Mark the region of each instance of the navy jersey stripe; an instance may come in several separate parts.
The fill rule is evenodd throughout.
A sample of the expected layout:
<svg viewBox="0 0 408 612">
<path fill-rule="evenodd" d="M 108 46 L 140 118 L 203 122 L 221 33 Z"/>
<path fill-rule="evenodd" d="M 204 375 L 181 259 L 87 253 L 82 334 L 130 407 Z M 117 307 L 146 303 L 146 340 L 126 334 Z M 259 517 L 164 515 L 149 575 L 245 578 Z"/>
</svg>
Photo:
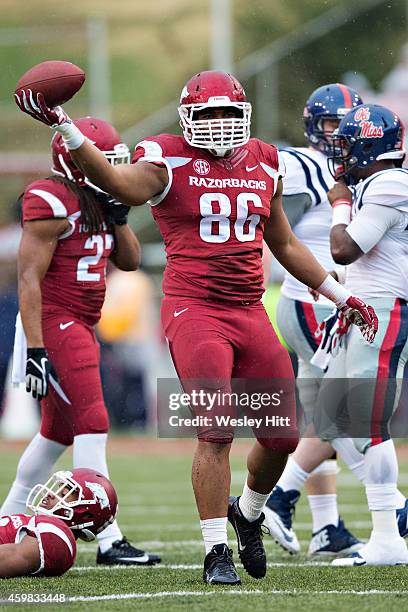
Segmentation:
<svg viewBox="0 0 408 612">
<path fill-rule="evenodd" d="M 313 351 L 315 353 L 319 345 L 317 340 L 314 336 L 307 323 L 306 316 L 303 307 L 303 302 L 296 300 L 295 303 L 295 308 L 298 321 L 303 333 L 306 340 Z"/>
<path fill-rule="evenodd" d="M 312 163 L 316 169 L 317 177 L 321 185 L 325 192 L 326 194 L 329 190 L 329 188 L 323 177 L 323 174 L 320 166 L 313 158 L 309 157 L 306 153 L 299 151 L 295 151 L 298 155 L 302 156 Z"/>
<path fill-rule="evenodd" d="M 380 176 L 380 174 L 376 174 L 370 179 L 366 181 L 368 182 L 364 185 L 358 198 L 358 203 L 356 208 L 361 209 L 363 202 L 362 203 L 363 196 L 366 190 L 373 180 L 374 180 Z M 408 174 L 408 169 L 400 168 L 394 168 L 391 170 L 401 172 L 405 174 Z M 381 175 L 383 174 L 381 171 Z"/>
<path fill-rule="evenodd" d="M 295 151 L 286 149 L 285 152 L 291 155 L 297 159 L 301 165 L 304 172 L 308 189 L 314 194 L 315 200 L 316 205 L 321 203 L 321 198 L 318 192 L 314 186 L 312 180 L 310 171 L 307 165 Z"/>
<path fill-rule="evenodd" d="M 408 309 L 407 302 L 402 299 L 397 299 L 397 303 L 400 307 L 400 324 L 397 337 L 393 348 L 392 348 L 389 365 L 388 378 L 384 383 L 386 385 L 386 389 L 384 405 L 383 420 L 381 430 L 382 437 L 387 436 L 389 437 L 387 424 L 391 418 L 393 413 L 397 387 L 397 383 L 396 379 L 399 362 L 402 352 L 406 344 L 408 336 Z"/>
</svg>

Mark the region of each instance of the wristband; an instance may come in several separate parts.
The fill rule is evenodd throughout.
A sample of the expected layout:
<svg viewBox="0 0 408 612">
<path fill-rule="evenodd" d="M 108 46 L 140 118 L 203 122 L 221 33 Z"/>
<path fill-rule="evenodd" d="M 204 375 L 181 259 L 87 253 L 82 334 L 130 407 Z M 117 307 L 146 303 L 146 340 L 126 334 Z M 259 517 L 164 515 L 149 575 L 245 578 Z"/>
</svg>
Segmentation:
<svg viewBox="0 0 408 612">
<path fill-rule="evenodd" d="M 79 129 L 74 123 L 66 121 L 60 125 L 56 126 L 54 129 L 61 134 L 63 139 L 69 150 L 73 150 L 77 149 L 82 145 L 85 140 L 85 137 Z"/>
<path fill-rule="evenodd" d="M 351 295 L 350 291 L 346 290 L 340 283 L 338 283 L 329 273 L 323 282 L 316 290 L 327 298 L 335 303 L 338 308 L 340 308 L 345 305 L 348 299 Z"/>
<path fill-rule="evenodd" d="M 333 211 L 331 228 L 332 227 L 339 224 L 349 225 L 351 220 L 351 210 L 352 202 L 344 198 L 339 198 L 333 202 L 332 207 Z"/>
</svg>

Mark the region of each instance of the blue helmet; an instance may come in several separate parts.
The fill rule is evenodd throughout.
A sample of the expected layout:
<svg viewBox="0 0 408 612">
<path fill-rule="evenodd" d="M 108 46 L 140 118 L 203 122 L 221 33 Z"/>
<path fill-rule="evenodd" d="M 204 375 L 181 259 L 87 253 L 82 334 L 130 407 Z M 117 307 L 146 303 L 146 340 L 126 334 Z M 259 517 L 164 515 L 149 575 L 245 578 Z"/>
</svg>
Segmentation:
<svg viewBox="0 0 408 612">
<path fill-rule="evenodd" d="M 329 157 L 329 166 L 333 175 L 338 179 L 341 175 L 351 184 L 355 178 L 348 173 L 354 169 L 365 169 L 376 161 L 385 160 L 400 160 L 400 164 L 406 155 L 403 147 L 404 127 L 398 116 L 392 111 L 382 106 L 374 104 L 362 104 L 348 113 L 341 121 L 338 128 L 333 135 L 332 153 Z"/>
<path fill-rule="evenodd" d="M 303 115 L 305 128 L 305 136 L 312 146 L 320 150 L 328 156 L 331 151 L 331 145 L 327 140 L 324 133 L 322 120 L 326 119 L 341 120 L 352 108 L 362 104 L 362 100 L 356 91 L 349 87 L 339 83 L 335 83 L 322 86 L 315 90 L 307 100 Z"/>
</svg>

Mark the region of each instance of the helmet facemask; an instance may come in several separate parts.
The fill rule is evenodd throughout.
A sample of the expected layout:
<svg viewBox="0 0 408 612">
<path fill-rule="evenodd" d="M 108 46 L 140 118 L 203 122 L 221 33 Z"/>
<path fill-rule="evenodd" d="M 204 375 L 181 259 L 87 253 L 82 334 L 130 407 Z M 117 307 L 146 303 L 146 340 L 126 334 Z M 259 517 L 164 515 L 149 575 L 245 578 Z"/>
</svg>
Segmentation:
<svg viewBox="0 0 408 612">
<path fill-rule="evenodd" d="M 353 183 L 352 177 L 349 175 L 350 171 L 357 167 L 358 161 L 356 157 L 352 155 L 352 147 L 356 139 L 352 139 L 354 142 L 350 142 L 350 138 L 336 134 L 337 130 L 336 129 L 331 138 L 331 146 L 327 161 L 330 173 L 336 181 L 342 178 L 349 184 Z"/>
<path fill-rule="evenodd" d="M 223 157 L 231 150 L 247 143 L 250 137 L 250 128 L 252 108 L 250 102 L 231 102 L 227 96 L 215 96 L 204 103 L 186 104 L 179 105 L 180 124 L 183 130 L 183 135 L 185 139 L 191 146 L 208 150 L 216 156 Z M 241 116 L 228 118 L 197 119 L 198 112 L 211 109 L 234 109 Z"/>
<path fill-rule="evenodd" d="M 92 528 L 94 524 L 92 517 L 86 518 L 86 512 L 76 515 L 76 508 L 91 505 L 98 503 L 95 498 L 85 498 L 82 486 L 71 477 L 72 473 L 68 471 L 60 471 L 53 474 L 45 484 L 38 484 L 33 487 L 28 495 L 26 505 L 34 514 L 39 515 L 53 516 L 62 520 L 66 521 L 71 529 L 80 531 L 80 538 L 89 541 L 93 540 L 95 537 L 94 533 L 88 528 Z M 56 499 L 56 503 L 50 508 L 46 508 L 48 498 Z M 74 499 L 68 500 L 72 495 L 76 495 Z"/>
</svg>

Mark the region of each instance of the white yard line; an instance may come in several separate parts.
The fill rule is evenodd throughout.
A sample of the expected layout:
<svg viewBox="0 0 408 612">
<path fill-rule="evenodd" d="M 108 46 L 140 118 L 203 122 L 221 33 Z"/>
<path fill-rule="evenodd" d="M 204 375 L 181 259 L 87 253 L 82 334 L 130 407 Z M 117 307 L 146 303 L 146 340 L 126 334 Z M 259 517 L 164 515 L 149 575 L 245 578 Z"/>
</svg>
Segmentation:
<svg viewBox="0 0 408 612">
<path fill-rule="evenodd" d="M 143 533 L 151 531 L 158 532 L 161 528 L 165 528 L 167 532 L 183 532 L 192 530 L 199 533 L 200 531 L 198 520 L 187 523 L 186 522 L 178 523 L 173 523 L 161 522 L 155 517 L 150 525 L 148 524 L 144 524 L 142 529 Z M 372 527 L 371 521 L 367 520 L 347 521 L 346 526 L 350 529 L 371 529 Z M 312 524 L 310 519 L 310 522 L 295 522 L 293 526 L 296 531 L 304 531 L 311 533 Z M 121 521 L 120 516 L 119 517 L 119 525 L 122 531 L 138 529 L 137 521 L 130 523 Z"/>
<path fill-rule="evenodd" d="M 302 590 L 249 590 L 231 589 L 223 590 L 205 591 L 167 591 L 152 593 L 134 593 L 114 594 L 95 596 L 75 596 L 66 598 L 66 602 L 84 602 L 103 601 L 126 600 L 137 600 L 172 597 L 207 597 L 216 595 L 221 596 L 230 595 L 234 596 L 273 595 L 295 595 L 299 596 L 332 595 L 373 596 L 384 595 L 407 595 L 408 591 L 367 590 L 363 591 L 347 590 L 310 591 Z"/>
<path fill-rule="evenodd" d="M 202 570 L 203 564 L 165 564 L 161 563 L 153 566 L 147 566 L 145 565 L 137 566 L 137 570 L 141 569 L 152 570 L 156 571 L 161 569 L 168 570 L 168 569 L 175 570 Z M 75 566 L 69 571 L 74 572 L 105 571 L 111 571 L 112 569 L 121 570 L 134 570 L 136 566 L 131 566 L 117 565 L 111 566 L 97 565 L 95 566 Z M 271 562 L 266 565 L 270 568 L 281 567 L 328 567 L 331 562 L 311 562 L 286 563 L 284 562 Z M 242 564 L 236 564 L 236 567 L 242 568 Z"/>
<path fill-rule="evenodd" d="M 170 550 L 178 548 L 195 548 L 204 549 L 204 545 L 202 539 L 192 539 L 190 540 L 181 540 L 167 541 L 149 540 L 145 541 L 137 540 L 136 543 L 139 548 L 152 550 L 155 549 L 163 549 Z M 98 547 L 97 543 L 89 544 L 77 544 L 77 548 L 79 552 L 96 552 Z M 263 542 L 266 547 L 276 548 L 277 544 L 273 539 L 266 535 Z M 299 543 L 305 547 L 309 545 L 311 539 L 299 539 Z M 306 553 L 306 548 L 302 551 Z"/>
</svg>

